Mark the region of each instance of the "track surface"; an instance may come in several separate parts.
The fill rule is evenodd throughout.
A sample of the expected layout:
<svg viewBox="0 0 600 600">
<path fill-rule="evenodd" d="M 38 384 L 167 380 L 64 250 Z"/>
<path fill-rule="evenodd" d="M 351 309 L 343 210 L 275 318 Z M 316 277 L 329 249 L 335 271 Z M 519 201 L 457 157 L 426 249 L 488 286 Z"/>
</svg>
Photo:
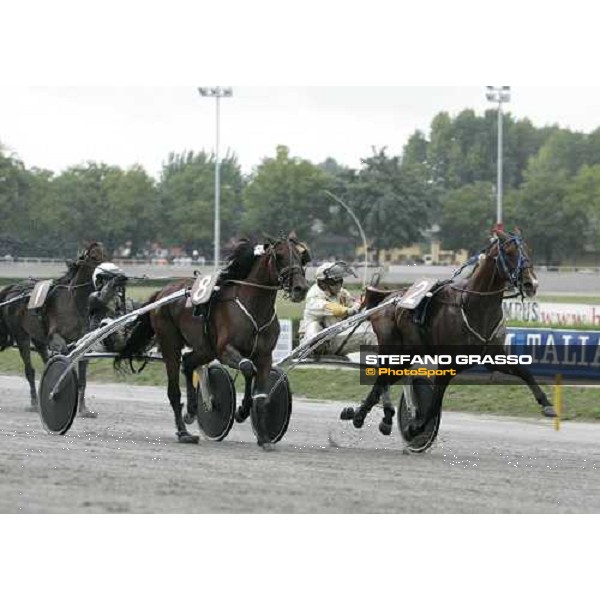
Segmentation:
<svg viewBox="0 0 600 600">
<path fill-rule="evenodd" d="M 443 414 L 440 440 L 429 453 L 417 456 L 406 455 L 396 429 L 390 438 L 382 438 L 377 429 L 380 413 L 375 411 L 363 430 L 357 432 L 337 419 L 341 404 L 296 402 L 288 434 L 272 453 L 257 448 L 249 423 L 235 426 L 226 441 L 188 446 L 175 443 L 171 412 L 163 389 L 120 385 L 90 385 L 91 405 L 101 413 L 97 420 L 76 420 L 67 436 L 51 436 L 44 432 L 37 414 L 23 412 L 28 400 L 24 379 L 0 375 L 0 513 L 34 512 L 66 513 L 231 512 L 289 513 L 306 512 L 462 512 L 476 513 L 519 512 L 600 512 L 600 428 L 595 425 L 565 423 L 560 433 L 553 432 L 550 420 L 529 421 L 478 417 L 453 413 Z"/>
</svg>

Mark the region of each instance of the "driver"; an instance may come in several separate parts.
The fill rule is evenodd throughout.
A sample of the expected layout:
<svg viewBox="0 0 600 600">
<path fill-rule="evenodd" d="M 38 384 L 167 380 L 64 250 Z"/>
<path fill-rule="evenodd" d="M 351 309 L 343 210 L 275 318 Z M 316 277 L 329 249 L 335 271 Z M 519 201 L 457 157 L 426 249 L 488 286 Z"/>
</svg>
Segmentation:
<svg viewBox="0 0 600 600">
<path fill-rule="evenodd" d="M 300 327 L 301 343 L 308 341 L 324 329 L 356 314 L 359 310 L 360 302 L 354 299 L 343 286 L 345 276 L 351 274 L 356 277 L 354 271 L 345 263 L 341 261 L 327 262 L 319 266 L 316 272 L 316 282 L 310 289 L 307 295 L 303 319 Z M 358 351 L 361 345 L 367 345 L 376 344 L 376 337 L 370 324 L 366 322 L 361 324 L 354 330 L 345 331 L 335 336 L 316 350 L 317 354 L 343 355 Z"/>
<path fill-rule="evenodd" d="M 125 285 L 127 278 L 125 274 L 119 267 L 112 263 L 108 262 L 103 262 L 94 271 L 92 279 L 95 291 L 90 294 L 88 301 L 90 328 L 92 330 L 97 328 L 105 322 L 125 314 Z"/>
</svg>

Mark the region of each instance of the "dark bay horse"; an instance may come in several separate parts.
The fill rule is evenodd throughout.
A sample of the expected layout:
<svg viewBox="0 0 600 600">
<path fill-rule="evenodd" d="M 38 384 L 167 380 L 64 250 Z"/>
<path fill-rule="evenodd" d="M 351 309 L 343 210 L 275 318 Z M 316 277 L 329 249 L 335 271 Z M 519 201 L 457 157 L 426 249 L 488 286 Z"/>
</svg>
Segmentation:
<svg viewBox="0 0 600 600">
<path fill-rule="evenodd" d="M 308 248 L 291 234 L 276 240 L 270 239 L 260 245 L 249 239 L 241 240 L 234 249 L 226 269 L 220 274 L 217 284 L 219 290 L 213 295 L 204 318 L 196 317 L 192 306 L 183 298 L 138 317 L 115 364 L 118 369 L 121 361 L 142 355 L 156 340 L 165 364 L 168 378 L 168 397 L 174 414 L 177 438 L 180 442 L 197 443 L 199 438 L 187 432 L 185 423 L 191 423 L 196 415 L 197 402 L 193 384 L 193 373 L 196 368 L 217 359 L 227 366 L 241 371 L 245 380 L 245 392 L 243 401 L 236 414 L 238 423 L 248 418 L 253 402 L 259 403 L 263 416 L 268 406 L 267 384 L 272 365 L 272 356 L 280 331 L 279 323 L 275 311 L 275 301 L 278 290 L 284 290 L 294 302 L 301 302 L 309 289 L 305 277 L 305 265 L 310 259 Z M 153 295 L 147 303 L 153 302 L 192 285 L 192 279 L 167 286 Z M 182 412 L 179 372 L 181 365 L 186 379 L 187 397 L 187 413 L 184 420 Z M 266 436 L 258 432 L 258 445 L 266 445 Z M 182 352 L 186 346 L 192 350 L 184 355 L 182 364 Z"/>
<path fill-rule="evenodd" d="M 50 353 L 65 353 L 69 344 L 77 341 L 88 329 L 88 297 L 92 289 L 92 275 L 95 269 L 104 259 L 104 250 L 102 244 L 92 241 L 75 261 L 69 263 L 68 272 L 52 283 L 45 302 L 40 309 L 28 310 L 29 296 L 35 286 L 35 281 L 29 280 L 7 286 L 0 291 L 0 304 L 22 296 L 21 299 L 0 307 L 0 351 L 15 342 L 23 361 L 25 373 L 30 388 L 31 404 L 29 410 L 37 410 L 38 401 L 35 383 L 35 372 L 31 360 L 31 345 L 39 353 L 45 364 L 48 360 Z M 85 363 L 80 363 L 79 411 L 81 416 L 96 416 L 86 408 L 84 396 L 85 384 Z"/>
<path fill-rule="evenodd" d="M 478 265 L 472 275 L 462 280 L 454 279 L 444 283 L 434 291 L 428 309 L 428 315 L 424 325 L 416 323 L 413 312 L 393 305 L 372 316 L 371 321 L 380 347 L 400 347 L 427 348 L 429 352 L 436 347 L 453 345 L 468 346 L 469 352 L 476 353 L 492 348 L 501 353 L 505 335 L 502 301 L 506 287 L 520 290 L 521 295 L 535 296 L 538 284 L 526 246 L 519 232 L 509 234 L 496 230 L 491 242 L 481 255 Z M 389 401 L 388 390 L 399 378 L 394 376 L 380 375 L 377 379 L 369 395 L 356 411 L 351 407 L 342 410 L 341 419 L 353 420 L 355 427 L 360 428 L 369 412 L 384 394 L 384 417 L 379 429 L 386 434 L 390 432 L 395 409 Z M 488 369 L 519 377 L 528 385 L 546 416 L 555 416 L 554 410 L 546 395 L 536 382 L 528 368 L 523 365 L 485 365 Z M 446 388 L 451 380 L 451 376 L 435 377 L 433 406 L 440 406 Z M 386 296 L 382 295 L 374 298 L 374 304 L 378 303 Z M 470 368 L 453 366 L 459 372 Z M 421 421 L 425 421 L 430 415 L 423 415 Z M 420 426 L 417 422 L 415 434 Z"/>
</svg>

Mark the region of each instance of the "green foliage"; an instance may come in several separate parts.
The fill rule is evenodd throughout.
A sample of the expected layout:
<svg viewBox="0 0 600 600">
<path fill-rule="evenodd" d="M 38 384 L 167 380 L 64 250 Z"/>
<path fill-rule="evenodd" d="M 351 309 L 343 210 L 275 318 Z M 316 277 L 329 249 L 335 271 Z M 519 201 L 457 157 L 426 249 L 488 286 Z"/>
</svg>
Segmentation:
<svg viewBox="0 0 600 600">
<path fill-rule="evenodd" d="M 428 130 L 413 132 L 399 157 L 387 155 L 385 149 L 373 151 L 358 169 L 347 168 L 331 157 L 319 165 L 292 155 L 286 146 L 278 146 L 274 157 L 266 159 L 245 179 L 234 154 L 228 154 L 221 162 L 221 237 L 223 245 L 245 233 L 276 233 L 293 230 L 311 245 L 315 258 L 352 258 L 361 238 L 351 217 L 324 192 L 341 197 L 355 212 L 375 250 L 384 250 L 420 242 L 426 229 L 438 224 L 445 248 L 477 250 L 496 218 L 497 110 L 490 109 L 480 116 L 469 108 L 454 116 L 442 111 L 434 117 Z M 92 162 L 74 166 L 58 174 L 27 167 L 0 145 L 0 254 L 72 256 L 84 240 L 101 239 L 110 250 L 131 241 L 134 254 L 149 242 L 184 246 L 188 252 L 196 248 L 207 257 L 212 253 L 214 218 L 215 157 L 205 152 L 169 154 L 157 182 L 139 166 L 128 169 Z M 600 128 L 589 134 L 553 127 L 536 128 L 528 119 L 515 120 L 508 112 L 503 118 L 504 221 L 509 228 L 518 223 L 535 252 L 536 263 L 562 263 L 600 252 Z"/>
<path fill-rule="evenodd" d="M 182 244 L 191 249 L 201 249 L 207 256 L 211 252 L 213 240 L 215 190 L 215 157 L 202 152 L 196 154 L 191 152 L 184 154 L 170 154 L 161 174 L 158 190 L 161 208 L 159 238 L 163 242 L 169 244 Z M 235 156 L 229 154 L 220 160 L 220 199 L 221 239 L 225 241 L 238 234 L 242 209 L 242 198 L 243 180 L 240 168 Z"/>
<path fill-rule="evenodd" d="M 244 193 L 245 217 L 243 222 L 244 230 L 249 232 L 277 234 L 281 231 L 295 231 L 300 239 L 312 242 L 319 236 L 319 223 L 325 223 L 329 216 L 330 201 L 326 199 L 324 192 L 331 185 L 332 176 L 319 167 L 306 160 L 290 156 L 289 148 L 278 145 L 275 158 L 266 158 L 257 168 L 251 177 Z"/>
<path fill-rule="evenodd" d="M 443 198 L 441 214 L 439 222 L 441 240 L 444 248 L 458 250 L 463 248 L 473 252 L 479 249 L 484 238 L 482 234 L 489 233 L 492 225 L 495 221 L 496 201 L 492 184 L 484 182 L 477 182 L 448 192 Z"/>
<path fill-rule="evenodd" d="M 374 152 L 372 156 L 363 160 L 363 168 L 352 177 L 346 186 L 347 201 L 363 225 L 374 250 L 379 250 L 400 247 L 421 241 L 423 230 L 432 224 L 433 211 L 436 205 L 437 188 L 426 180 L 426 173 L 421 165 L 403 165 L 399 157 L 388 157 L 382 149 Z"/>
</svg>

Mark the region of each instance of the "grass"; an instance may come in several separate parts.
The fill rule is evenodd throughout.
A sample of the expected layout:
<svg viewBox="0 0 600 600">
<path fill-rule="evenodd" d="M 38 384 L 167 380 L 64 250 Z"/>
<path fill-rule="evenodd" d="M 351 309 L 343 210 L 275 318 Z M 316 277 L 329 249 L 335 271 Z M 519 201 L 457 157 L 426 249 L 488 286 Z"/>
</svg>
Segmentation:
<svg viewBox="0 0 600 600">
<path fill-rule="evenodd" d="M 444 402 L 445 410 L 495 415 L 539 418 L 541 414 L 538 405 L 525 385 L 456 385 L 449 387 Z M 366 396 L 370 387 L 359 385 L 359 370 L 303 368 L 299 367 L 290 372 L 290 382 L 294 395 L 316 401 L 328 400 L 352 404 L 360 403 Z M 136 375 L 116 373 L 110 360 L 99 360 L 90 364 L 87 378 L 96 382 L 113 382 L 164 387 L 166 396 L 166 376 L 163 364 L 158 362 L 149 363 L 142 373 Z M 571 420 L 592 422 L 600 421 L 600 390 L 593 388 L 564 386 L 563 391 L 564 418 Z M 0 374 L 23 375 L 22 363 L 16 349 L 8 349 L 0 354 Z M 35 354 L 34 365 L 39 376 L 43 370 L 41 360 Z M 551 401 L 554 393 L 554 386 L 542 386 Z M 236 386 L 239 392 L 243 392 L 243 379 L 239 375 L 236 380 Z M 398 400 L 400 388 L 396 388 L 393 393 L 394 403 Z M 23 378 L 23 391 L 28 388 Z"/>
</svg>

